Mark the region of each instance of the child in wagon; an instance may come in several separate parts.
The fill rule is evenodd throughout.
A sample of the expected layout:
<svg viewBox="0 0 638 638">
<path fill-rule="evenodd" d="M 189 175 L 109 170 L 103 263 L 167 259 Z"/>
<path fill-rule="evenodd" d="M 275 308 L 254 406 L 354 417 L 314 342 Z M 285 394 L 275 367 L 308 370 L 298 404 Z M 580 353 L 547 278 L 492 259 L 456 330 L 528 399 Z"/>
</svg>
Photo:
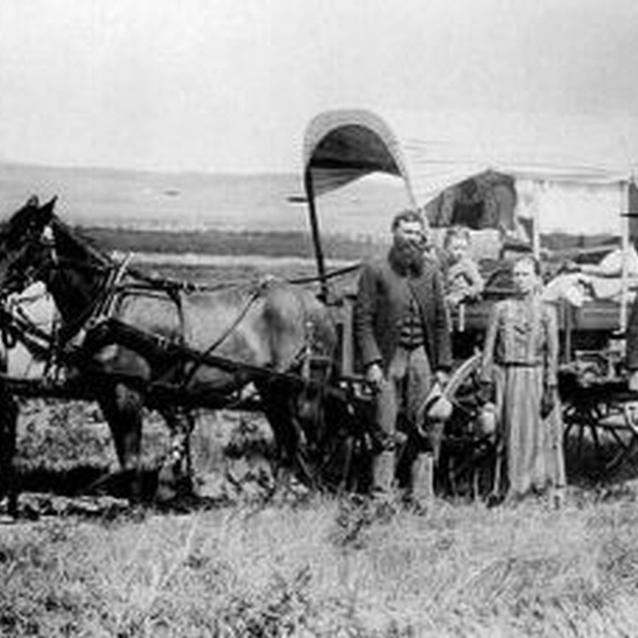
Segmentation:
<svg viewBox="0 0 638 638">
<path fill-rule="evenodd" d="M 446 291 L 446 300 L 451 307 L 456 307 L 464 301 L 475 299 L 480 295 L 484 288 L 484 281 L 476 264 L 469 254 L 471 241 L 469 229 L 463 226 L 457 225 L 449 228 L 446 234 L 444 242 L 444 252 L 441 265 L 445 279 Z"/>
</svg>

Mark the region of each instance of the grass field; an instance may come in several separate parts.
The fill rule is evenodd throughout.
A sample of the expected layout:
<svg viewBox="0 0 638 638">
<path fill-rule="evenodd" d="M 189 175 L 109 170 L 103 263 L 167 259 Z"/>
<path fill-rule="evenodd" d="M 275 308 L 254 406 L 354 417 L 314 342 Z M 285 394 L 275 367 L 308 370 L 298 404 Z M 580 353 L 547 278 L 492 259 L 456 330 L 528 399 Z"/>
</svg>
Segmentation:
<svg viewBox="0 0 638 638">
<path fill-rule="evenodd" d="M 350 499 L 317 495 L 293 504 L 241 500 L 235 503 L 171 513 L 145 510 L 47 517 L 0 528 L 0 634 L 8 636 L 389 636 L 574 636 L 633 637 L 638 619 L 638 515 L 635 485 L 599 493 L 573 491 L 566 509 L 554 512 L 540 502 L 525 503 L 517 508 L 487 509 L 479 503 L 436 501 L 428 511 L 419 515 L 407 510 L 383 511 Z"/>
<path fill-rule="evenodd" d="M 245 231 L 224 231 L 220 230 L 184 231 L 177 233 L 168 231 L 99 227 L 82 227 L 83 234 L 89 237 L 106 250 L 118 250 L 122 252 L 191 254 L 233 256 L 257 255 L 267 257 L 297 257 L 314 259 L 314 252 L 309 232 Z M 325 258 L 355 261 L 376 254 L 384 250 L 383 244 L 379 242 L 358 240 L 342 235 L 335 234 L 325 236 L 322 246 Z"/>
<path fill-rule="evenodd" d="M 164 173 L 92 168 L 73 168 L 19 165 L 0 162 L 0 218 L 16 210 L 30 195 L 37 194 L 42 201 L 57 195 L 56 211 L 67 222 L 84 226 L 153 230 L 191 231 L 214 230 L 232 231 L 309 232 L 307 208 L 304 204 L 291 203 L 289 197 L 303 195 L 302 177 L 295 174 L 248 174 Z M 370 177 L 320 199 L 319 208 L 322 235 L 340 234 L 350 236 L 386 237 L 392 214 L 409 204 L 404 185 L 401 179 Z"/>
</svg>

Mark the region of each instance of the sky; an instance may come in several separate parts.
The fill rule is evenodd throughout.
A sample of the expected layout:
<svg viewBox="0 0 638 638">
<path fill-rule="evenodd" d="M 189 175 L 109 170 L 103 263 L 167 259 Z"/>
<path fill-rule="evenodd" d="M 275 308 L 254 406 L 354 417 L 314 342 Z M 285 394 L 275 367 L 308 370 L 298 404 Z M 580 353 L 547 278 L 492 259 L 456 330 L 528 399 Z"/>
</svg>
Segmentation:
<svg viewBox="0 0 638 638">
<path fill-rule="evenodd" d="M 310 117 L 325 108 L 380 105 L 391 108 L 432 109 L 493 108 L 526 112 L 619 113 L 638 115 L 638 2 L 632 0 L 287 0 L 2 0 L 0 7 L 0 160 L 64 166 L 99 166 L 171 171 L 235 172 L 299 172 L 303 131 Z"/>
</svg>

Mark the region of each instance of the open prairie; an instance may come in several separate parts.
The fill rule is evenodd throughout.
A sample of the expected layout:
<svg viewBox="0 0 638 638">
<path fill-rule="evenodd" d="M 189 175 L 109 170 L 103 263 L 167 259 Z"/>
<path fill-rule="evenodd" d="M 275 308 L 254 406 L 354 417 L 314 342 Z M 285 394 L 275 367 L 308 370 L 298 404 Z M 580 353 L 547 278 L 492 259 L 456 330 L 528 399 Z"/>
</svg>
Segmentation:
<svg viewBox="0 0 638 638">
<path fill-rule="evenodd" d="M 122 498 L 117 475 L 105 483 L 101 479 L 117 466 L 104 418 L 94 404 L 33 399 L 21 401 L 18 464 L 23 489 L 20 521 L 0 527 L 0 634 L 8 636 L 328 636 L 488 636 L 634 636 L 638 625 L 638 486 L 632 465 L 607 476 L 587 453 L 569 459 L 570 486 L 566 506 L 557 512 L 541 501 L 490 509 L 467 498 L 437 499 L 427 511 L 377 508 L 355 497 L 310 493 L 297 486 L 286 492 L 275 492 L 268 460 L 273 435 L 259 414 L 199 412 L 193 439 L 193 456 L 199 497 L 169 510 L 131 507 Z M 206 219 L 207 236 L 194 221 L 193 234 L 154 232 L 180 229 L 179 223 L 149 216 L 146 206 L 127 208 L 149 183 L 162 183 L 161 201 L 176 202 L 184 183 L 155 176 L 110 175 L 105 183 L 90 182 L 84 173 L 25 172 L 1 168 L 5 213 L 27 193 L 61 194 L 61 213 L 110 250 L 163 253 L 164 257 L 137 260 L 141 268 L 190 281 L 244 283 L 269 273 L 289 278 L 313 273 L 309 242 L 299 249 L 304 226 L 266 226 L 240 210 L 231 219 L 247 219 L 245 227 L 216 224 L 213 215 Z M 168 446 L 166 431 L 155 412 L 145 414 L 144 461 L 151 490 L 155 471 Z M 346 229 L 328 254 L 334 260 L 350 261 L 379 247 L 371 240 L 360 241 Z M 252 255 L 254 260 L 168 259 L 165 254 L 189 251 L 199 255 Z M 125 210 L 121 218 L 101 218 L 103 211 Z"/>
<path fill-rule="evenodd" d="M 261 231 L 308 232 L 306 205 L 289 201 L 304 195 L 301 179 L 295 173 L 249 174 L 161 173 L 89 168 L 80 169 L 17 165 L 0 162 L 0 217 L 11 213 L 33 193 L 44 199 L 58 195 L 58 212 L 69 222 L 83 226 L 120 227 L 131 229 L 167 229 L 181 232 L 189 230 Z M 368 178 L 320 199 L 321 229 L 328 235 L 368 236 L 386 236 L 391 214 L 408 204 L 402 180 L 387 178 Z"/>
</svg>

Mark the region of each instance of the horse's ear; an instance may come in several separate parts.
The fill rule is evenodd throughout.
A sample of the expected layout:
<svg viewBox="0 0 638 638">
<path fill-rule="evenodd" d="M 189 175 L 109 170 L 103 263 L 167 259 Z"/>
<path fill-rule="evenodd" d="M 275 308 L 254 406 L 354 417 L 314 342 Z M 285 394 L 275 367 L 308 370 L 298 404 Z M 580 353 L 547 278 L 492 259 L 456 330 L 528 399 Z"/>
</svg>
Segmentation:
<svg viewBox="0 0 638 638">
<path fill-rule="evenodd" d="M 40 208 L 40 213 L 47 223 L 50 220 L 53 214 L 54 207 L 57 200 L 57 196 L 54 196 L 50 201 L 43 205 L 41 209 Z"/>
<path fill-rule="evenodd" d="M 37 196 L 35 195 L 31 195 L 27 201 L 25 207 L 39 207 L 39 200 Z"/>
</svg>

